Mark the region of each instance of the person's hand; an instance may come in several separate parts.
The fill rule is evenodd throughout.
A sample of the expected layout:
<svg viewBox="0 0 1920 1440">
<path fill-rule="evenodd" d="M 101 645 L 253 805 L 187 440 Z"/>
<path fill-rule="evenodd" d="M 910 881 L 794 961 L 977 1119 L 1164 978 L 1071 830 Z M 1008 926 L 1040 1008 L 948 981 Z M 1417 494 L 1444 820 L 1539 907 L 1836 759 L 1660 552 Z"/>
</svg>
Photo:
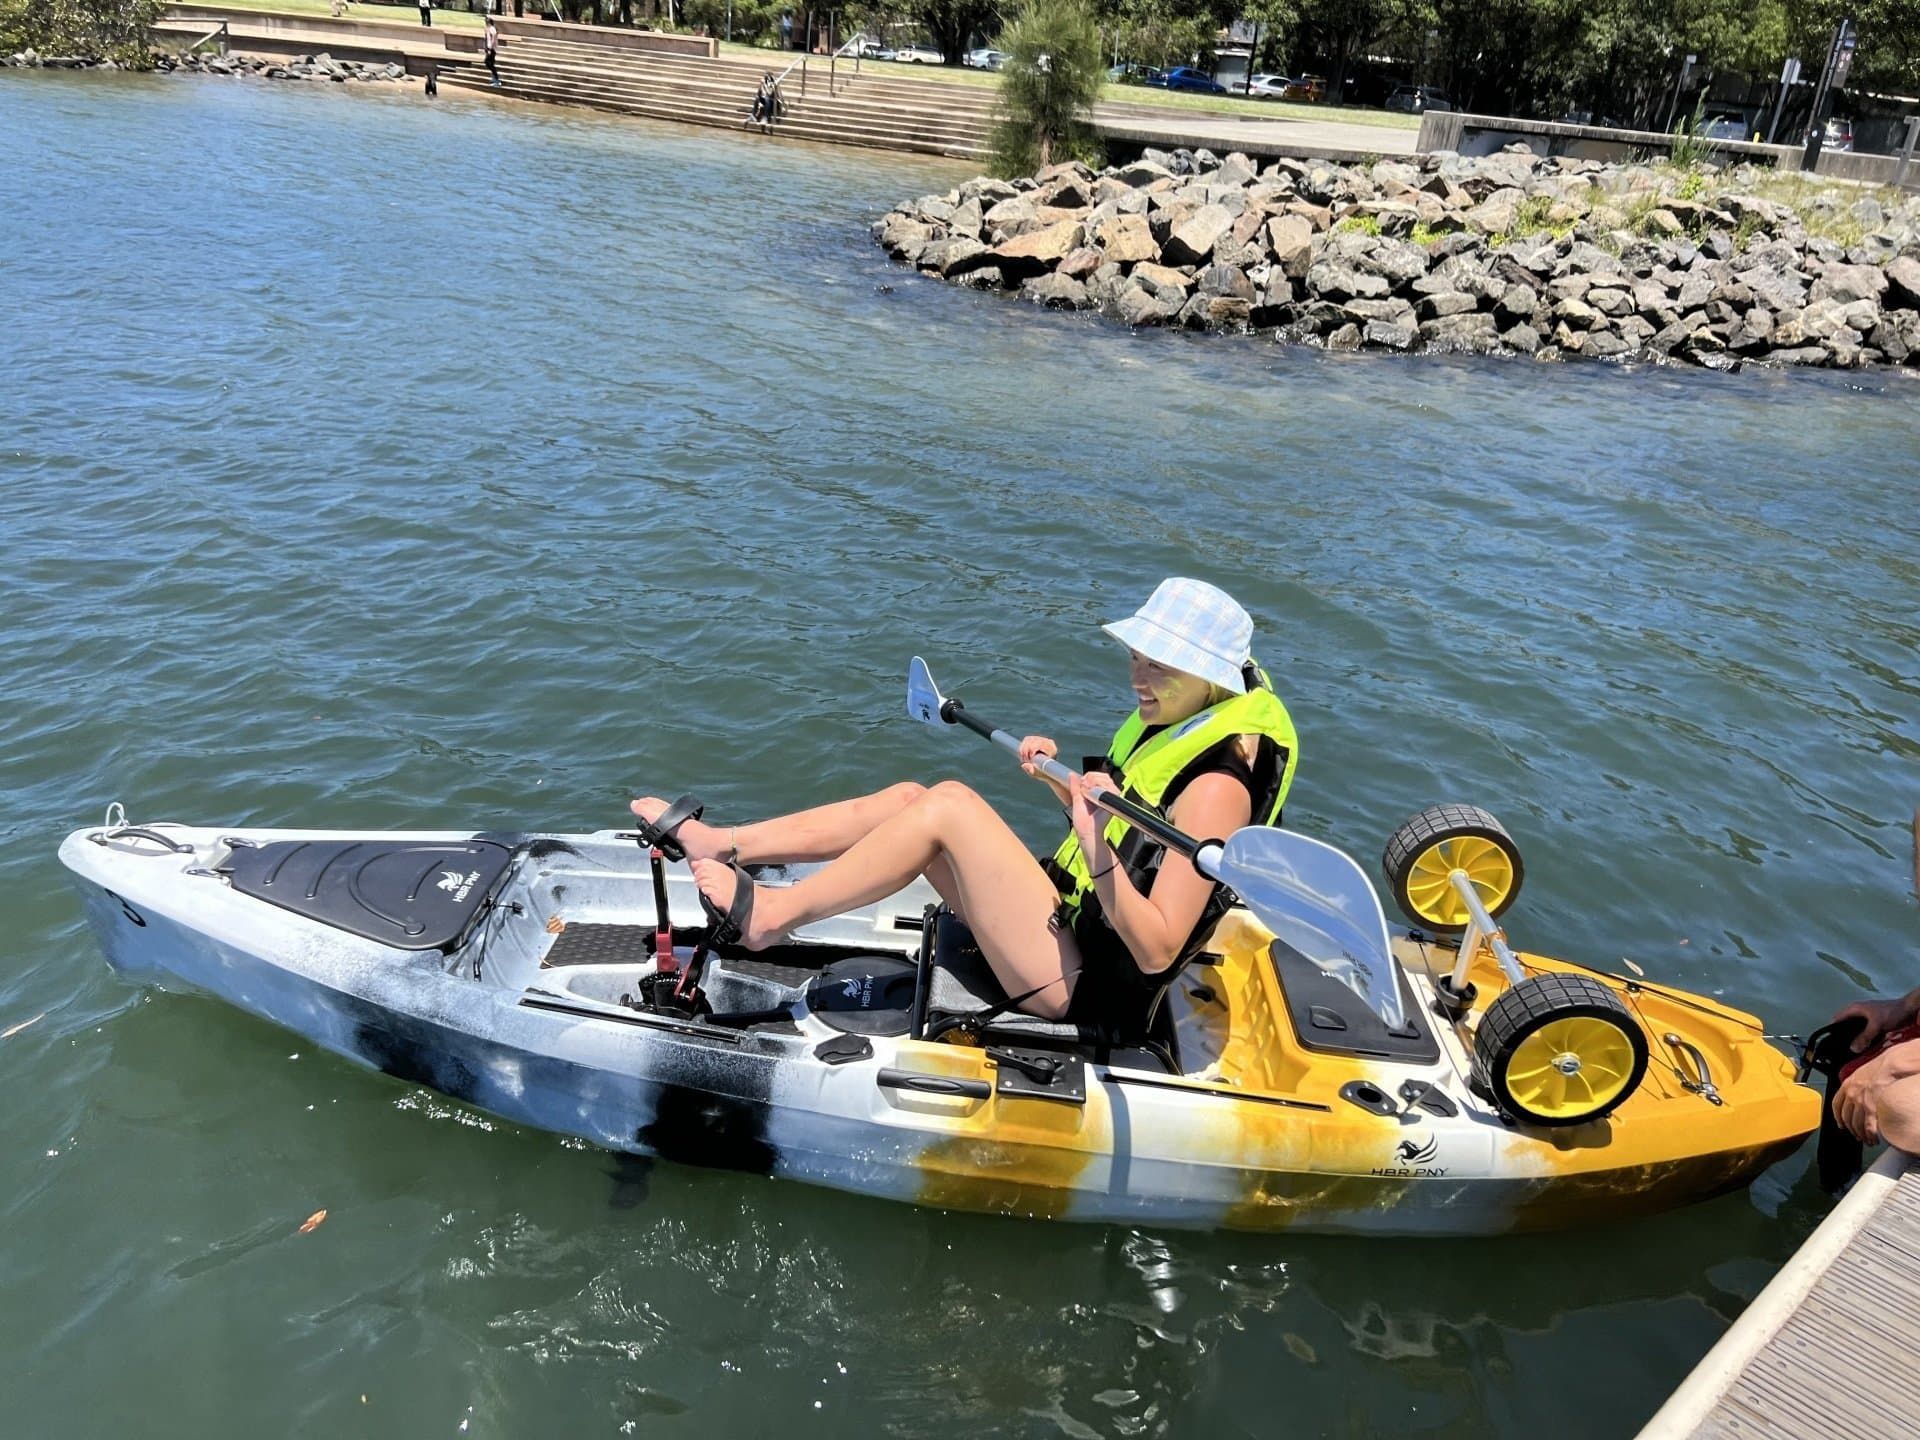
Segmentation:
<svg viewBox="0 0 1920 1440">
<path fill-rule="evenodd" d="M 1904 999 L 1894 999 L 1858 1001 L 1845 1006 L 1833 1016 L 1829 1023 L 1836 1024 L 1851 1018 L 1859 1018 L 1865 1022 L 1865 1027 L 1851 1045 L 1852 1053 L 1864 1053 L 1884 1032 L 1898 1027 L 1911 1017 Z"/>
<path fill-rule="evenodd" d="M 1040 777 L 1034 761 L 1042 757 L 1051 758 L 1057 756 L 1058 750 L 1057 743 L 1050 738 L 1039 735 L 1028 735 L 1021 740 L 1018 754 L 1024 770 L 1029 776 Z"/>
<path fill-rule="evenodd" d="M 1071 822 L 1090 872 L 1105 869 L 1111 858 L 1104 837 L 1107 814 L 1090 803 L 1089 797 L 1103 791 L 1112 792 L 1118 789 L 1109 776 L 1099 772 L 1085 774 L 1075 774 L 1068 788 L 1068 805 Z"/>
<path fill-rule="evenodd" d="M 1882 1096 L 1890 1085 L 1920 1072 L 1920 1041 L 1908 1041 L 1894 1046 L 1863 1064 L 1848 1077 L 1834 1096 L 1833 1113 L 1842 1127 L 1864 1144 L 1878 1143 L 1880 1139 L 1878 1120 Z"/>
</svg>

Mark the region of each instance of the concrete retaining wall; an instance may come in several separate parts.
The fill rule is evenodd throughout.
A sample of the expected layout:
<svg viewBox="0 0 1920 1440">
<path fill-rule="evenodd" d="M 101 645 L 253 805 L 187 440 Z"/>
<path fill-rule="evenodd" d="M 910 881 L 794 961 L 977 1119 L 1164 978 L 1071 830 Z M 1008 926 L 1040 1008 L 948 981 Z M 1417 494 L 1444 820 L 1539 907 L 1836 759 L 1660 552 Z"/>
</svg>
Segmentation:
<svg viewBox="0 0 1920 1440">
<path fill-rule="evenodd" d="M 1423 115 L 1417 151 L 1452 150 L 1464 155 L 1490 155 L 1513 143 L 1524 143 L 1538 156 L 1561 156 L 1608 161 L 1624 161 L 1669 153 L 1674 139 L 1670 134 L 1548 122 L 1519 118 L 1430 111 Z M 1823 150 L 1816 168 L 1821 176 L 1879 184 L 1892 184 L 1899 157 Z M 1718 162 L 1731 163 L 1747 160 L 1785 170 L 1799 169 L 1803 148 L 1728 141 L 1705 142 Z M 1920 173 L 1909 173 L 1908 184 L 1920 183 Z"/>
<path fill-rule="evenodd" d="M 575 41 L 618 50 L 673 54 L 711 59 L 717 56 L 717 40 L 705 37 L 523 18 L 495 18 L 501 36 L 527 35 L 550 39 Z"/>
</svg>

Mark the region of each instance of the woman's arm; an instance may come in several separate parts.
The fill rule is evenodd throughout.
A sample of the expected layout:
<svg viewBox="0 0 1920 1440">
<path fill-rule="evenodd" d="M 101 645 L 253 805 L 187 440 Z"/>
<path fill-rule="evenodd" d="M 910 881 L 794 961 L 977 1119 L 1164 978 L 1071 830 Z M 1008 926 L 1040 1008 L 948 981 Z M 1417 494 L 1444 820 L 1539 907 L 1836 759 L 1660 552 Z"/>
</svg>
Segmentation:
<svg viewBox="0 0 1920 1440">
<path fill-rule="evenodd" d="M 1188 858 L 1169 852 L 1164 856 L 1149 893 L 1142 895 L 1104 839 L 1104 812 L 1093 810 L 1082 797 L 1086 788 L 1115 788 L 1106 776 L 1090 776 L 1076 782 L 1071 809 L 1104 915 L 1128 948 L 1142 972 L 1155 975 L 1173 964 L 1211 897 L 1214 882 L 1199 873 Z M 1198 838 L 1223 838 L 1250 823 L 1252 801 L 1245 785 L 1227 773 L 1201 775 L 1182 791 L 1169 817 L 1179 829 Z M 1090 828 L 1082 817 L 1092 817 Z"/>
</svg>

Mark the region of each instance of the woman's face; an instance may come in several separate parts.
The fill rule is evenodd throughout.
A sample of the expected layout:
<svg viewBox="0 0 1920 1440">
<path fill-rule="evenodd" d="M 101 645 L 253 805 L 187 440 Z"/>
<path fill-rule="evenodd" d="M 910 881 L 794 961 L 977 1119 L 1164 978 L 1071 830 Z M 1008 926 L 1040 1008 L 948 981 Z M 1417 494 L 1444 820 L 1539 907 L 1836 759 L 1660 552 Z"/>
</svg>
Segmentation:
<svg viewBox="0 0 1920 1440">
<path fill-rule="evenodd" d="M 1209 682 L 1199 677 L 1167 667 L 1129 649 L 1129 678 L 1143 722 L 1148 725 L 1172 724 L 1189 718 L 1207 706 L 1212 688 Z"/>
</svg>

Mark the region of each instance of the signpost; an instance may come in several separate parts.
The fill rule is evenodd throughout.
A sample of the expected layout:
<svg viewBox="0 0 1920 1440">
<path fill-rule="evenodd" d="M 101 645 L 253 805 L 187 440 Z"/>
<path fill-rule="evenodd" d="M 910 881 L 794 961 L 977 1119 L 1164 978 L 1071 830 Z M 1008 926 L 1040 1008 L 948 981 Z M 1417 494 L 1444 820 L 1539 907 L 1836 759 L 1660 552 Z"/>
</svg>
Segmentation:
<svg viewBox="0 0 1920 1440">
<path fill-rule="evenodd" d="M 1832 90 L 1843 85 L 1851 66 L 1854 51 L 1857 46 L 1857 28 L 1853 19 L 1847 16 L 1836 28 L 1814 100 L 1802 166 L 1803 171 L 1816 170 L 1824 141 L 1826 113 Z"/>
<path fill-rule="evenodd" d="M 1773 144 L 1791 87 L 1799 82 L 1801 74 L 1801 61 L 1796 57 L 1789 57 L 1783 65 L 1774 113 L 1767 132 L 1767 144 Z"/>
</svg>

